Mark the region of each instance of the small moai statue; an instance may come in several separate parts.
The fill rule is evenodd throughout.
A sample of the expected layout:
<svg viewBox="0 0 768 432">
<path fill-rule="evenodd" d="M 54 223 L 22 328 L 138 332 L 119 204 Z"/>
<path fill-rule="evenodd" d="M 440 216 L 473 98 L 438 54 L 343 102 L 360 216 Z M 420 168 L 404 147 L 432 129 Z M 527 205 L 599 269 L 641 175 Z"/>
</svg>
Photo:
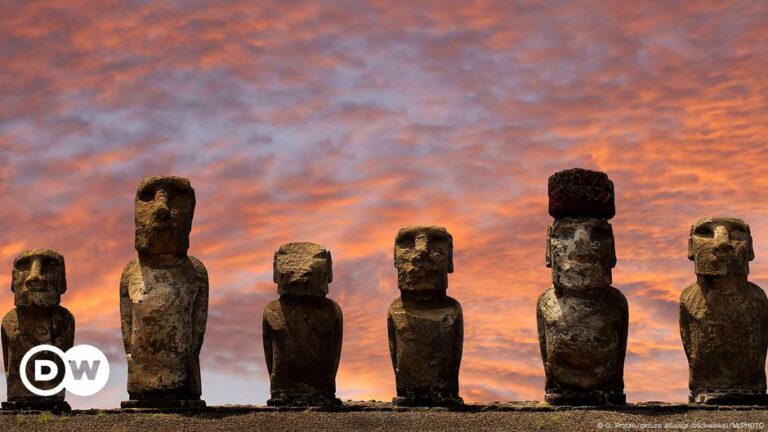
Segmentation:
<svg viewBox="0 0 768 432">
<path fill-rule="evenodd" d="M 693 261 L 697 280 L 682 292 L 680 302 L 680 331 L 689 366 L 689 402 L 720 405 L 767 405 L 765 364 L 768 345 L 768 298 L 760 287 L 748 281 L 749 263 L 754 257 L 750 227 L 740 219 L 723 217 L 712 217 L 700 220 L 691 226 L 688 247 L 688 258 Z"/>
<path fill-rule="evenodd" d="M 328 285 L 332 280 L 332 261 L 330 251 L 316 243 L 301 242 L 282 244 L 274 255 L 274 278 L 280 297 L 266 306 L 263 317 L 263 342 L 267 367 L 270 376 L 271 398 L 266 403 L 271 406 L 327 406 L 342 405 L 335 395 L 336 390 L 335 381 L 341 354 L 343 327 L 342 311 L 336 302 L 326 297 Z"/>
<path fill-rule="evenodd" d="M 393 404 L 405 406 L 453 406 L 462 405 L 463 401 L 459 394 L 459 371 L 463 347 L 463 314 L 459 302 L 446 295 L 448 284 L 448 274 L 453 272 L 452 237 L 445 228 L 436 226 L 410 226 L 401 229 L 397 235 L 394 248 L 394 263 L 397 270 L 398 286 L 402 295 L 389 306 L 387 321 L 389 346 L 396 382 L 396 396 L 393 400 Z"/>
<path fill-rule="evenodd" d="M 75 322 L 73 315 L 65 308 L 60 305 L 60 297 L 66 290 L 66 282 L 64 258 L 56 251 L 45 249 L 35 249 L 22 252 L 14 261 L 11 290 L 14 294 L 14 303 L 16 307 L 3 318 L 1 331 L 3 362 L 7 385 L 7 401 L 2 404 L 2 409 L 17 410 L 36 410 L 69 411 L 71 408 L 65 400 L 65 389 L 51 396 L 39 396 L 27 389 L 23 383 L 20 370 L 22 359 L 29 350 L 40 345 L 52 345 L 65 352 L 71 348 L 74 342 Z M 65 371 L 63 361 L 56 354 L 45 351 L 32 356 L 25 369 L 27 377 L 32 385 L 41 390 L 52 390 L 63 380 Z M 59 371 L 51 381 L 36 381 L 35 376 L 34 360 L 43 360 L 54 361 Z"/>
<path fill-rule="evenodd" d="M 135 200 L 135 247 L 139 256 L 126 265 L 120 283 L 120 303 L 121 325 L 128 366 L 128 391 L 130 400 L 121 402 L 122 408 L 200 408 L 206 405 L 201 399 L 201 383 L 199 359 L 207 321 L 208 297 L 208 277 L 204 264 L 187 253 L 196 197 L 188 179 L 177 177 L 154 176 L 143 179 L 138 188 Z"/>
<path fill-rule="evenodd" d="M 552 268 L 552 286 L 539 297 L 537 304 L 537 325 L 541 354 L 545 371 L 545 401 L 554 405 L 625 405 L 623 373 L 628 331 L 628 304 L 623 294 L 612 286 L 612 269 L 616 263 L 614 239 L 612 228 L 608 220 L 615 215 L 613 184 L 604 173 L 577 168 L 555 173 L 548 180 L 549 212 L 555 219 L 548 229 L 546 256 L 546 266 Z"/>
</svg>

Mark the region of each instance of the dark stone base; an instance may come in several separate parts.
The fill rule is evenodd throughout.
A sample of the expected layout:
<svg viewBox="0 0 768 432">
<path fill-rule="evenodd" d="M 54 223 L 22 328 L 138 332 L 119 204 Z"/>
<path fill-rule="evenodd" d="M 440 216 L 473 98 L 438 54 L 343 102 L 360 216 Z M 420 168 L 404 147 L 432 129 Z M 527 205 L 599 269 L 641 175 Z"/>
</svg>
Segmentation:
<svg viewBox="0 0 768 432">
<path fill-rule="evenodd" d="M 764 394 L 746 393 L 713 392 L 711 393 L 701 393 L 689 396 L 689 402 L 694 403 L 708 405 L 737 405 L 746 406 L 751 405 L 768 406 L 768 395 Z"/>
<path fill-rule="evenodd" d="M 154 400 L 148 399 L 146 400 L 130 400 L 121 402 L 121 408 L 126 409 L 132 408 L 145 409 L 183 409 L 194 410 L 206 408 L 206 404 L 204 400 L 182 400 L 162 399 Z"/>
<path fill-rule="evenodd" d="M 622 393 L 590 392 L 563 392 L 559 393 L 546 393 L 545 400 L 548 404 L 553 405 L 580 406 L 605 406 L 612 405 L 621 406 L 626 404 L 626 395 Z"/>
<path fill-rule="evenodd" d="M 397 396 L 393 398 L 393 405 L 405 407 L 452 407 L 463 406 L 464 402 L 462 398 L 458 396 L 438 394 L 425 395 L 421 394 L 417 395 L 413 394 L 409 394 L 405 396 Z"/>
<path fill-rule="evenodd" d="M 267 406 L 284 407 L 337 407 L 342 405 L 342 401 L 333 395 L 327 396 L 323 396 L 314 394 L 316 395 L 293 395 L 289 396 L 285 395 L 275 395 L 267 401 Z"/>
<path fill-rule="evenodd" d="M 7 401 L 2 403 L 2 410 L 14 410 L 25 411 L 29 410 L 34 411 L 70 412 L 72 410 L 70 405 L 65 401 Z"/>
</svg>

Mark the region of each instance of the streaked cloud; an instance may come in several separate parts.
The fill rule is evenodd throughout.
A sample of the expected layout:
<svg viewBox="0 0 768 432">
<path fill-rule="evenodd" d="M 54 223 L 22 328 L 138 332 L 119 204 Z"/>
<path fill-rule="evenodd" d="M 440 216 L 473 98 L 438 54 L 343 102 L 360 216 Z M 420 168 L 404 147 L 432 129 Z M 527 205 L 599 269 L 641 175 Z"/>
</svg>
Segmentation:
<svg viewBox="0 0 768 432">
<path fill-rule="evenodd" d="M 345 339 L 337 386 L 342 399 L 390 399 L 395 389 L 386 343 L 385 310 L 398 295 L 391 253 L 395 234 L 402 225 L 426 223 L 445 225 L 454 236 L 456 273 L 451 276 L 449 293 L 463 304 L 466 332 L 460 385 L 466 401 L 541 400 L 544 378 L 535 335 L 535 300 L 551 281 L 543 260 L 547 216 L 546 177 L 558 170 L 579 166 L 606 171 L 616 184 L 617 215 L 613 222 L 619 260 L 613 279 L 630 301 L 630 330 L 625 382 L 629 400 L 686 400 L 687 368 L 677 326 L 677 295 L 694 277 L 685 249 L 689 225 L 702 216 L 730 214 L 750 222 L 757 256 L 751 267 L 753 282 L 768 286 L 767 249 L 760 240 L 768 237 L 768 82 L 763 71 L 768 69 L 768 5 L 761 2 L 511 2 L 485 1 L 381 2 L 106 1 L 34 2 L 0 6 L 0 245 L 0 277 L 9 288 L 11 260 L 23 248 L 51 247 L 65 255 L 70 288 L 62 301 L 77 317 L 77 343 L 92 342 L 107 350 L 119 371 L 122 366 L 117 294 L 120 271 L 133 256 L 133 195 L 142 176 L 164 173 L 190 177 L 198 200 L 190 251 L 207 265 L 211 282 L 211 311 L 203 352 L 204 396 L 209 403 L 263 403 L 269 390 L 261 345 L 261 309 L 278 295 L 271 278 L 273 252 L 282 242 L 311 240 L 331 248 L 335 266 L 330 295 L 345 311 Z M 74 406 L 114 406 L 126 396 L 124 383 L 114 378 L 100 400 L 71 400 Z M 11 290 L 0 291 L 0 312 L 12 308 Z"/>
</svg>

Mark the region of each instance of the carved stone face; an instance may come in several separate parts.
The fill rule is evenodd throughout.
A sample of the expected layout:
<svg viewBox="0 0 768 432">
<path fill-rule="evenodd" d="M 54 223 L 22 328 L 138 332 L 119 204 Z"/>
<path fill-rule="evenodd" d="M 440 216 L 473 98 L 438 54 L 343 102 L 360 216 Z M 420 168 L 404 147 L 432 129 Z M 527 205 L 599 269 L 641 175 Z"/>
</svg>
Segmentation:
<svg viewBox="0 0 768 432">
<path fill-rule="evenodd" d="M 274 282 L 278 284 L 278 291 L 279 295 L 324 297 L 328 292 L 328 285 L 332 280 L 332 260 L 330 251 L 319 245 L 307 242 L 289 243 L 280 246 L 274 257 Z"/>
<path fill-rule="evenodd" d="M 189 245 L 189 239 L 195 204 L 195 197 L 194 192 L 188 180 L 180 177 L 156 177 L 146 177 L 141 183 L 137 191 L 135 202 L 135 246 L 138 251 L 151 255 L 186 256 Z"/>
<path fill-rule="evenodd" d="M 549 228 L 548 233 L 546 262 L 548 267 L 552 267 L 554 286 L 576 291 L 586 291 L 596 288 L 608 286 L 612 283 L 612 269 L 616 263 L 615 248 L 612 227 L 604 218 L 563 218 L 555 220 Z"/>
<path fill-rule="evenodd" d="M 62 256 L 55 251 L 43 249 L 36 249 L 23 252 L 15 259 L 12 274 L 12 290 L 15 296 L 14 301 L 16 306 L 52 306 L 60 304 L 60 295 L 66 291 L 66 282 L 64 260 Z"/>
<path fill-rule="evenodd" d="M 749 226 L 740 219 L 721 217 L 704 218 L 691 226 L 689 241 L 688 258 L 694 261 L 696 274 L 704 276 L 724 276 L 747 275 L 749 271 L 749 261 L 754 260 L 754 254 Z"/>
<path fill-rule="evenodd" d="M 399 231 L 395 241 L 394 260 L 398 275 L 398 289 L 403 290 L 422 291 L 447 290 L 447 274 L 453 272 L 452 251 L 452 237 L 445 228 L 434 226 L 413 226 L 403 228 Z"/>
</svg>

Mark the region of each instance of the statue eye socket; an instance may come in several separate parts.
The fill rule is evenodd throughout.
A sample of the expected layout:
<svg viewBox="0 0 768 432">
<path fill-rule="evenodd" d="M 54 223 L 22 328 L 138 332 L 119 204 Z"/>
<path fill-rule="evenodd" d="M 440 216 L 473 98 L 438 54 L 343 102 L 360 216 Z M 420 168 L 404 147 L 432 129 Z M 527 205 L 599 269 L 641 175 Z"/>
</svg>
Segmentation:
<svg viewBox="0 0 768 432">
<path fill-rule="evenodd" d="M 592 232 L 592 236 L 597 239 L 605 239 L 610 237 L 611 236 L 611 232 L 607 229 L 604 227 L 596 227 Z"/>
<path fill-rule="evenodd" d="M 732 240 L 743 241 L 747 239 L 747 236 L 745 232 L 739 229 L 735 229 L 731 231 L 730 230 L 729 236 L 731 241 Z"/>
<path fill-rule="evenodd" d="M 552 237 L 556 239 L 565 240 L 570 239 L 574 237 L 575 230 L 571 228 L 559 228 L 552 231 Z"/>
<path fill-rule="evenodd" d="M 21 271 L 27 271 L 30 269 L 31 265 L 31 260 L 28 258 L 23 258 L 19 260 L 18 260 L 15 265 L 16 270 Z"/>
<path fill-rule="evenodd" d="M 397 246 L 401 248 L 413 248 L 415 245 L 415 237 L 411 235 L 406 235 L 399 237 L 397 240 Z"/>
<path fill-rule="evenodd" d="M 437 237 L 439 238 L 434 238 L 429 240 L 429 243 L 430 249 L 446 252 L 448 251 L 448 241 L 447 239 L 442 237 Z"/>
<path fill-rule="evenodd" d="M 144 188 L 139 194 L 139 199 L 144 202 L 149 202 L 154 200 L 155 196 L 155 192 L 154 188 Z"/>
<path fill-rule="evenodd" d="M 59 264 L 55 259 L 47 258 L 43 260 L 43 268 L 46 269 L 51 270 L 57 268 Z"/>
<path fill-rule="evenodd" d="M 325 252 L 319 252 L 312 257 L 315 259 L 326 259 L 327 257 Z"/>
<path fill-rule="evenodd" d="M 700 226 L 695 229 L 694 234 L 701 237 L 706 237 L 710 238 L 714 237 L 714 232 L 710 227 L 706 226 Z"/>
</svg>

